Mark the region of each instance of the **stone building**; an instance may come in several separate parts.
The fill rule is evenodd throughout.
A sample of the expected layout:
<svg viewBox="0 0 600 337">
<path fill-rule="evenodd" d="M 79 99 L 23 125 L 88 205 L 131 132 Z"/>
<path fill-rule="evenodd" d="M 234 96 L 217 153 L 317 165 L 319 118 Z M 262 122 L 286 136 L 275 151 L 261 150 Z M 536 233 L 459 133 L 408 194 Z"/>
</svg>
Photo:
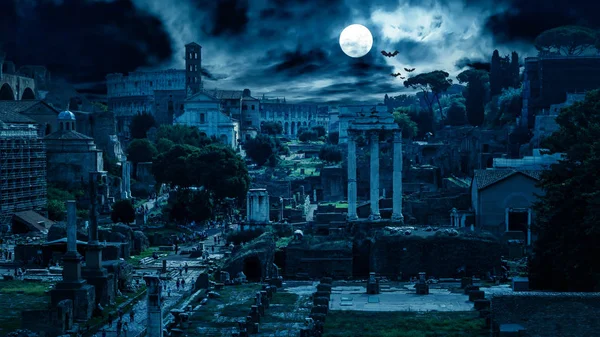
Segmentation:
<svg viewBox="0 0 600 337">
<path fill-rule="evenodd" d="M 103 165 L 103 160 L 102 151 L 97 148 L 93 138 L 85 135 L 76 131 L 77 127 L 75 114 L 69 111 L 63 111 L 58 116 L 57 121 L 59 130 L 45 137 L 44 142 L 46 147 L 48 174 L 48 181 L 67 184 L 67 185 L 80 183 L 88 180 L 89 172 L 96 171 L 102 171 Z"/>
<path fill-rule="evenodd" d="M 44 84 L 50 81 L 49 73 L 45 68 L 40 66 L 36 67 L 22 67 L 18 70 L 13 62 L 6 60 L 6 55 L 0 48 L 0 100 L 27 100 L 37 98 L 36 78 L 44 80 Z"/>
<path fill-rule="evenodd" d="M 300 104 L 288 103 L 284 97 L 275 97 L 271 98 L 263 96 L 260 102 L 260 122 L 279 122 L 283 127 L 283 133 L 284 135 L 293 137 L 298 135 L 298 130 L 303 127 L 308 128 L 317 125 L 317 104 Z M 327 118 L 325 117 L 321 118 L 322 122 Z"/>
<path fill-rule="evenodd" d="M 118 73 L 107 75 L 107 98 L 109 110 L 114 111 L 117 122 L 117 130 L 121 138 L 129 139 L 129 125 L 133 116 L 139 113 L 151 113 L 159 124 L 173 124 L 173 117 L 182 113 L 184 100 L 189 95 L 199 92 L 202 87 L 201 74 L 201 47 L 195 43 L 191 43 L 185 46 L 185 70 L 173 69 L 149 72 L 135 72 L 125 75 Z"/>
<path fill-rule="evenodd" d="M 251 92 L 249 89 L 239 90 L 221 90 L 213 89 L 204 91 L 205 94 L 213 97 L 219 101 L 221 106 L 221 111 L 226 115 L 238 121 L 240 130 L 239 138 L 244 139 L 247 137 L 253 137 L 260 128 L 260 124 L 261 120 L 259 114 L 260 104 L 259 100 L 251 96 Z"/>
<path fill-rule="evenodd" d="M 600 88 L 600 56 L 547 56 L 545 57 L 530 57 L 525 59 L 523 87 L 523 103 L 521 124 L 530 128 L 534 127 L 535 117 L 544 109 L 549 109 L 551 105 L 566 102 L 568 93 L 579 93 Z"/>
<path fill-rule="evenodd" d="M 518 232 L 521 239 L 530 244 L 532 240 L 530 226 L 534 217 L 532 206 L 537 199 L 536 195 L 543 195 L 543 190 L 537 187 L 542 170 L 502 169 L 489 169 L 485 170 L 476 170 L 471 187 L 471 197 L 472 207 L 475 212 L 477 227 L 499 235 L 503 235 L 509 232 Z"/>
<path fill-rule="evenodd" d="M 22 100 L 20 101 L 0 101 L 0 111 L 3 111 L 20 114 L 28 117 L 35 121 L 38 125 L 38 129 L 42 137 L 58 130 L 57 118 L 59 111 L 50 105 L 43 101 L 37 100 Z"/>
<path fill-rule="evenodd" d="M 214 136 L 222 142 L 229 145 L 236 150 L 238 144 L 239 126 L 237 121 L 223 112 L 221 108 L 221 102 L 213 96 L 209 95 L 204 92 L 200 92 L 186 99 L 184 103 L 184 111 L 182 115 L 174 119 L 174 123 L 197 127 L 201 132 L 210 137 Z"/>
<path fill-rule="evenodd" d="M 46 155 L 43 142 L 39 135 L 35 121 L 25 116 L 0 109 L 0 225 L 5 228 L 10 225 L 13 214 L 22 211 L 32 211 L 42 212 L 46 207 Z"/>
</svg>

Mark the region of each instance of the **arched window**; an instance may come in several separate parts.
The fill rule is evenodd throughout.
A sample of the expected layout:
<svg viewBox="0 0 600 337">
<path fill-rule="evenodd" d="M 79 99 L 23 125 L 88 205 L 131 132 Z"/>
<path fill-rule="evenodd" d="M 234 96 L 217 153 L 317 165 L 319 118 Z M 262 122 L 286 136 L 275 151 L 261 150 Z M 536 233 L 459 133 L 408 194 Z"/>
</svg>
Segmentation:
<svg viewBox="0 0 600 337">
<path fill-rule="evenodd" d="M 61 121 L 59 126 L 61 131 L 65 129 L 64 128 L 63 121 L 62 123 Z"/>
<path fill-rule="evenodd" d="M 45 129 L 45 135 L 49 135 L 52 131 L 51 129 L 51 125 L 50 124 L 46 124 Z"/>
<path fill-rule="evenodd" d="M 70 123 L 66 123 L 66 130 L 69 131 L 70 129 Z"/>
</svg>

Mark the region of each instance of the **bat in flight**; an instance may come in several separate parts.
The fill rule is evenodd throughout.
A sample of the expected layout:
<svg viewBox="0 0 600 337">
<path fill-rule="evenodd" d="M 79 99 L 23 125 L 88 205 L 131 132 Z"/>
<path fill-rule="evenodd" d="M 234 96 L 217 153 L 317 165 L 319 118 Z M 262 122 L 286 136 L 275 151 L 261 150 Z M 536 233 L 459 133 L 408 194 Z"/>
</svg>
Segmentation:
<svg viewBox="0 0 600 337">
<path fill-rule="evenodd" d="M 412 69 L 404 68 L 405 71 L 409 72 L 413 72 L 416 68 L 410 68 Z"/>
<path fill-rule="evenodd" d="M 390 57 L 394 57 L 400 53 L 397 50 L 393 52 L 389 53 L 391 52 L 387 52 L 383 50 L 382 49 L 381 53 L 383 56 Z"/>
<path fill-rule="evenodd" d="M 400 76 L 402 74 L 400 73 L 392 73 L 391 76 L 396 77 Z"/>
</svg>

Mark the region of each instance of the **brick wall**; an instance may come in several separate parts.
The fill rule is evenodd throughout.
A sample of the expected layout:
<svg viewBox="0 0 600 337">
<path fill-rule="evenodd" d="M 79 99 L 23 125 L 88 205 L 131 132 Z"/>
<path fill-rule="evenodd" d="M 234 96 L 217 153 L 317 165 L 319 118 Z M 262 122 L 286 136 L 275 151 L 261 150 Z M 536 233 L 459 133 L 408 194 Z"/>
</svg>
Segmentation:
<svg viewBox="0 0 600 337">
<path fill-rule="evenodd" d="M 526 337 L 547 337 L 552 336 L 569 337 L 598 336 L 600 332 L 600 293 L 559 293 L 537 292 L 524 292 L 492 296 L 491 300 L 492 320 L 492 327 L 495 332 L 501 324 L 519 324 L 526 328 Z"/>
</svg>

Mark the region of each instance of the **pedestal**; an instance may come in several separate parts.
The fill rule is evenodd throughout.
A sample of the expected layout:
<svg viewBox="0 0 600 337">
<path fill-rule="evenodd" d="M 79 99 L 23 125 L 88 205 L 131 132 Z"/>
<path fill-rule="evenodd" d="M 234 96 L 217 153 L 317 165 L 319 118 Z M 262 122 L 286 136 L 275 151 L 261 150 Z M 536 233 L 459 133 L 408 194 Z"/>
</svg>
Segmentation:
<svg viewBox="0 0 600 337">
<path fill-rule="evenodd" d="M 375 132 L 370 135 L 370 198 L 371 212 L 369 220 L 373 221 L 381 219 L 379 208 L 379 135 Z"/>
<path fill-rule="evenodd" d="M 96 305 L 95 296 L 95 288 L 82 280 L 81 281 L 68 283 L 64 282 L 60 282 L 55 285 L 55 288 L 50 291 L 51 307 L 55 307 L 60 302 L 66 299 L 72 300 L 73 304 L 73 319 L 79 321 L 86 321 L 91 318 Z"/>
</svg>

